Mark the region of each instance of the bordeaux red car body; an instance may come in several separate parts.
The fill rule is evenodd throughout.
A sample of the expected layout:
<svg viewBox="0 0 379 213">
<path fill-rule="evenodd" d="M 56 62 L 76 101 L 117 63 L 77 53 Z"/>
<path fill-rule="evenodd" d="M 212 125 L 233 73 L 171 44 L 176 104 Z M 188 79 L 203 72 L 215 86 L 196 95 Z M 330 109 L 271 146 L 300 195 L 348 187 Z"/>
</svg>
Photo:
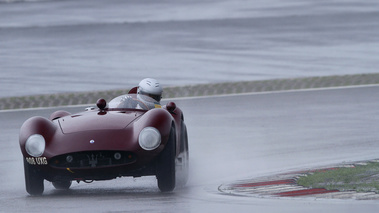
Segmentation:
<svg viewBox="0 0 379 213">
<path fill-rule="evenodd" d="M 44 189 L 43 180 L 51 181 L 57 189 L 68 189 L 73 181 L 79 181 L 90 182 L 94 180 L 107 180 L 125 176 L 132 176 L 136 177 L 153 175 L 157 177 L 159 187 L 161 191 L 171 191 L 178 185 L 184 185 L 188 176 L 188 147 L 187 132 L 182 111 L 171 102 L 161 108 L 148 109 L 139 107 L 139 109 L 129 107 L 121 108 L 111 101 L 108 108 L 104 100 L 100 99 L 97 104 L 98 109 L 90 108 L 83 112 L 73 114 L 63 111 L 54 112 L 49 119 L 42 117 L 33 117 L 24 122 L 20 131 L 19 141 L 24 160 L 25 178 L 26 189 L 29 194 L 34 195 L 42 194 Z M 135 94 L 124 95 L 130 101 L 137 101 L 139 97 Z"/>
</svg>

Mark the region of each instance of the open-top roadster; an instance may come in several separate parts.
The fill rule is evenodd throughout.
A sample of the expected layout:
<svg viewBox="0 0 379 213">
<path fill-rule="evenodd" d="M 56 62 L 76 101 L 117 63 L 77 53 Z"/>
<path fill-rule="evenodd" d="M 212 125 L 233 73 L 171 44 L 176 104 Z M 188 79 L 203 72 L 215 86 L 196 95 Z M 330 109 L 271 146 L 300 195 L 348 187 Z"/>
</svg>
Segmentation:
<svg viewBox="0 0 379 213">
<path fill-rule="evenodd" d="M 24 122 L 20 130 L 19 140 L 21 151 L 23 155 L 26 190 L 30 195 L 41 195 L 44 190 L 44 180 L 51 181 L 56 189 L 68 189 L 73 181 L 91 182 L 95 180 L 108 180 L 124 176 L 138 177 L 143 176 L 156 176 L 159 189 L 164 192 L 173 190 L 176 186 L 185 184 L 188 177 L 188 148 L 187 131 L 182 111 L 172 101 L 164 106 L 156 105 L 155 109 L 147 109 L 139 99 L 139 95 L 132 93 L 115 98 L 107 104 L 104 99 L 99 99 L 96 107 L 88 108 L 83 112 L 72 114 L 66 111 L 57 111 L 51 114 L 49 119 L 39 116 L 30 118 Z"/>
</svg>

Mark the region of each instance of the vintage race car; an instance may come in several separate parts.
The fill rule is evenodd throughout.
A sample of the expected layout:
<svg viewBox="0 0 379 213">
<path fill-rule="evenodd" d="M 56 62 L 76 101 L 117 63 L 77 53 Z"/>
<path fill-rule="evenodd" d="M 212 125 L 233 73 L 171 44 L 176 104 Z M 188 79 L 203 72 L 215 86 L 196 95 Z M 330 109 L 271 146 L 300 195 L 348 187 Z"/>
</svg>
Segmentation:
<svg viewBox="0 0 379 213">
<path fill-rule="evenodd" d="M 19 140 L 21 151 L 23 155 L 26 191 L 32 195 L 41 195 L 44 190 L 44 180 L 51 181 L 56 189 L 69 189 L 73 181 L 91 182 L 95 180 L 108 180 L 124 176 L 140 177 L 145 176 L 156 176 L 158 187 L 162 192 L 172 191 L 177 186 L 183 186 L 188 178 L 188 142 L 187 131 L 182 111 L 171 101 L 166 106 L 155 105 L 155 109 L 150 109 L 139 100 L 142 96 L 131 93 L 112 99 L 108 105 L 104 99 L 97 100 L 97 108 L 91 107 L 82 112 L 74 114 L 64 111 L 57 111 L 51 114 L 49 119 L 42 117 L 33 117 L 24 122 L 20 130 Z M 145 100 L 150 97 L 144 96 Z"/>
</svg>

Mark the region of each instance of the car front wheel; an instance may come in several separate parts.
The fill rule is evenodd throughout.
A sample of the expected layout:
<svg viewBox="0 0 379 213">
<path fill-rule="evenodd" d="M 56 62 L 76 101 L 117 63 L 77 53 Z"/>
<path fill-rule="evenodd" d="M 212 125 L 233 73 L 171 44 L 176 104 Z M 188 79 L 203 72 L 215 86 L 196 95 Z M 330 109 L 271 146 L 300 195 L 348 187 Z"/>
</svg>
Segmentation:
<svg viewBox="0 0 379 213">
<path fill-rule="evenodd" d="M 44 189 L 44 184 L 43 182 L 44 180 L 40 175 L 35 167 L 31 165 L 24 159 L 24 165 L 25 181 L 26 191 L 31 195 L 40 195 L 43 193 Z"/>
<path fill-rule="evenodd" d="M 176 129 L 172 128 L 170 134 L 170 136 L 165 148 L 164 149 L 158 158 L 156 175 L 158 183 L 158 188 L 159 188 L 161 192 L 169 192 L 174 190 L 176 182 L 175 166 L 176 150 L 176 141 L 175 130 Z"/>
<path fill-rule="evenodd" d="M 176 159 L 176 186 L 182 187 L 187 183 L 189 174 L 189 158 L 188 139 L 187 130 L 186 126 L 183 121 L 182 125 L 181 136 L 181 140 L 180 142 L 181 146 L 180 153 Z"/>
</svg>

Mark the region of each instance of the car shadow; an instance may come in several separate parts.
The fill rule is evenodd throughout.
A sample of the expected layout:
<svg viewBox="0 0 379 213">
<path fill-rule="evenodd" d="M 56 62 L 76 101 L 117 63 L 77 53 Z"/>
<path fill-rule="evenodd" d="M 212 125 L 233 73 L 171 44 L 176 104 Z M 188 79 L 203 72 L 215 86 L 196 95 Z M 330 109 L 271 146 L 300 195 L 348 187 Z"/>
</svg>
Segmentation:
<svg viewBox="0 0 379 213">
<path fill-rule="evenodd" d="M 185 187 L 176 189 L 172 192 L 161 192 L 156 185 L 150 185 L 142 186 L 138 184 L 134 185 L 126 186 L 102 186 L 99 184 L 93 186 L 81 183 L 70 188 L 71 189 L 64 190 L 56 189 L 51 186 L 46 186 L 43 194 L 38 196 L 27 196 L 31 199 L 36 199 L 41 198 L 45 199 L 54 198 L 63 198 L 68 197 L 73 198 L 77 197 L 82 199 L 87 197 L 90 198 L 109 199 L 110 197 L 113 199 L 118 197 L 127 198 L 169 198 L 174 197 L 188 193 L 189 188 Z"/>
</svg>

